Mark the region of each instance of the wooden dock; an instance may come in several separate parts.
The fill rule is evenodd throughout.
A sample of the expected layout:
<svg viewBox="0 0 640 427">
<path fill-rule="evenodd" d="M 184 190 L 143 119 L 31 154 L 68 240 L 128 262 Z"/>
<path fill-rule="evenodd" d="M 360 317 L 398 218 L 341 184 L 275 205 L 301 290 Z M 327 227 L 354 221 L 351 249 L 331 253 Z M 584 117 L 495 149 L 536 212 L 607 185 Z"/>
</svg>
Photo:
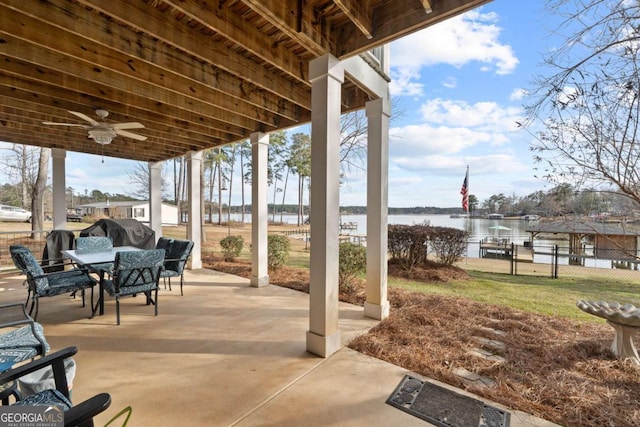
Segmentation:
<svg viewBox="0 0 640 427">
<path fill-rule="evenodd" d="M 358 225 L 357 222 L 340 222 L 339 226 L 340 230 L 357 230 Z"/>
<path fill-rule="evenodd" d="M 514 244 L 506 239 L 485 238 L 480 242 L 479 249 L 479 258 L 486 258 L 509 259 L 515 258 L 516 262 L 533 262 L 533 252 L 530 247 L 527 246 Z"/>
<path fill-rule="evenodd" d="M 354 243 L 360 245 L 366 245 L 367 236 L 363 234 L 340 234 L 339 237 L 339 241 L 340 243 L 345 242 L 349 242 Z"/>
</svg>

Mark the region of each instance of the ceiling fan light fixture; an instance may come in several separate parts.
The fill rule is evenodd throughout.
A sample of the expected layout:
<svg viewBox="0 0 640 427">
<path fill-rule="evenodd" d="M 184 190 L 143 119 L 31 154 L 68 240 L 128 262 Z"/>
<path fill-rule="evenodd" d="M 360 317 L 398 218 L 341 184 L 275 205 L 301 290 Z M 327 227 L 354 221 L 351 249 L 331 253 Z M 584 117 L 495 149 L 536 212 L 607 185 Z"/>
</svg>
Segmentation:
<svg viewBox="0 0 640 427">
<path fill-rule="evenodd" d="M 97 143 L 102 145 L 106 145 L 111 143 L 114 137 L 116 136 L 116 132 L 110 129 L 90 129 L 89 132 L 89 137 L 93 139 Z"/>
</svg>

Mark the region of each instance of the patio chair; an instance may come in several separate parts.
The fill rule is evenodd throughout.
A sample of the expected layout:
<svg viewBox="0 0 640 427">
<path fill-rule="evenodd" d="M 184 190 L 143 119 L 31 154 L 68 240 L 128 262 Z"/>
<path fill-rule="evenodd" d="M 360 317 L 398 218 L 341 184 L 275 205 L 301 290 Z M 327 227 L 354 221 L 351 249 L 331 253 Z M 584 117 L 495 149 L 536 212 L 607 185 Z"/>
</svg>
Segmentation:
<svg viewBox="0 0 640 427">
<path fill-rule="evenodd" d="M 85 289 L 91 288 L 91 302 L 93 306 L 93 290 L 96 282 L 89 274 L 87 270 L 79 268 L 75 268 L 58 272 L 45 273 L 42 267 L 28 248 L 22 245 L 11 245 L 10 250 L 11 256 L 15 264 L 26 276 L 26 280 L 28 287 L 27 303 L 31 297 L 31 304 L 29 313 L 35 321 L 39 312 L 39 297 L 49 297 L 72 292 L 81 291 L 83 308 L 85 305 Z"/>
<path fill-rule="evenodd" d="M 100 393 L 74 406 L 70 400 L 68 384 L 66 377 L 64 360 L 77 354 L 77 347 L 69 347 L 31 362 L 14 368 L 0 374 L 0 386 L 14 382 L 23 376 L 44 368 L 51 367 L 55 381 L 55 389 L 47 389 L 32 395 L 25 396 L 10 406 L 56 406 L 62 408 L 64 415 L 64 426 L 94 427 L 93 418 L 108 408 L 112 402 L 109 393 Z"/>
<path fill-rule="evenodd" d="M 27 314 L 25 304 L 21 303 L 15 303 L 0 305 L 0 359 L 4 359 L 6 362 L 17 363 L 25 361 L 39 356 L 43 356 L 49 351 L 50 347 L 45 338 L 42 326 L 36 322 Z M 0 371 L 4 370 L 0 367 Z"/>
<path fill-rule="evenodd" d="M 161 272 L 161 277 L 163 278 L 165 285 L 165 290 L 167 279 L 169 284 L 169 289 L 171 292 L 171 277 L 180 277 L 180 287 L 181 295 L 183 295 L 183 284 L 184 280 L 183 275 L 185 267 L 194 245 L 193 241 L 187 240 L 172 239 L 162 237 L 158 239 L 156 248 L 165 250 L 164 268 Z"/>
<path fill-rule="evenodd" d="M 63 257 L 61 251 L 66 250 L 73 249 L 75 240 L 75 236 L 73 232 L 68 230 L 53 230 L 47 234 L 45 246 L 43 252 L 41 265 L 46 273 L 65 270 L 69 260 Z"/>
<path fill-rule="evenodd" d="M 144 293 L 147 298 L 147 305 L 152 304 L 155 306 L 155 316 L 158 316 L 158 303 L 157 301 L 160 272 L 164 264 L 165 250 L 161 249 L 120 252 L 117 252 L 115 258 L 112 279 L 104 279 L 103 286 L 110 296 L 115 297 L 116 301 L 116 308 L 117 324 L 120 325 L 120 308 L 119 303 L 120 297 Z M 150 296 L 153 291 L 155 293 L 154 297 Z"/>
<path fill-rule="evenodd" d="M 113 248 L 113 242 L 110 237 L 98 236 L 87 236 L 85 237 L 80 237 L 76 238 L 75 242 L 76 246 L 76 251 L 85 253 L 96 252 L 111 251 Z"/>
<path fill-rule="evenodd" d="M 0 372 L 4 372 L 16 364 L 40 356 L 44 356 L 51 348 L 45 338 L 42 326 L 29 317 L 23 303 L 0 305 Z M 5 387 L 0 387 L 0 399 L 3 405 L 7 405 L 11 396 L 18 399 L 17 385 L 15 383 Z"/>
</svg>

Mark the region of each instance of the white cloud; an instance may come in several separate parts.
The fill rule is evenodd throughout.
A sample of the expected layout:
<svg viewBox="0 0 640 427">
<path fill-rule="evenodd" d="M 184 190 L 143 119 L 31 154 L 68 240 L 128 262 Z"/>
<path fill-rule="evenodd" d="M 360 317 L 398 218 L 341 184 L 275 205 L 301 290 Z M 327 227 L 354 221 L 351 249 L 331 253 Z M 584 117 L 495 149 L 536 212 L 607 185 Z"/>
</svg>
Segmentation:
<svg viewBox="0 0 640 427">
<path fill-rule="evenodd" d="M 474 165 L 473 174 L 478 175 L 521 172 L 529 168 L 520 162 L 513 154 L 505 153 L 497 153 L 477 156 L 463 157 L 456 157 L 443 155 L 399 157 L 393 159 L 393 162 L 400 168 L 407 171 L 418 171 L 435 174 L 440 173 L 445 175 L 456 174 L 460 174 L 460 170 L 465 170 L 467 164 Z"/>
<path fill-rule="evenodd" d="M 66 176 L 67 174 L 67 178 L 78 179 L 80 180 L 88 178 L 88 176 L 83 169 L 79 168 L 74 168 L 73 170 L 67 171 Z"/>
<path fill-rule="evenodd" d="M 471 62 L 480 62 L 482 71 L 488 72 L 493 71 L 499 75 L 509 74 L 514 70 L 519 62 L 511 46 L 503 43 L 499 40 L 501 28 L 495 25 L 498 17 L 495 13 L 481 13 L 477 9 L 444 21 L 426 29 L 407 36 L 391 44 L 392 55 L 392 79 L 396 82 L 391 86 L 392 94 L 413 94 L 422 87 L 416 87 L 414 82 L 419 76 L 420 70 L 424 67 L 440 64 L 448 64 L 459 68 Z"/>
<path fill-rule="evenodd" d="M 442 83 L 442 84 L 445 88 L 452 89 L 456 87 L 457 87 L 457 79 L 454 77 L 447 77 Z"/>
<path fill-rule="evenodd" d="M 516 122 L 522 122 L 522 111 L 516 107 L 503 107 L 495 102 L 479 102 L 474 104 L 470 104 L 465 101 L 457 100 L 444 100 L 440 98 L 428 101 L 422 105 L 421 110 L 423 117 L 426 122 L 451 126 L 456 126 L 472 128 L 476 130 L 498 132 L 509 132 L 517 129 Z"/>
<path fill-rule="evenodd" d="M 523 99 L 528 93 L 525 89 L 519 88 L 515 88 L 510 95 L 510 100 L 515 101 L 519 101 Z"/>
<path fill-rule="evenodd" d="M 507 140 L 502 135 L 489 132 L 479 132 L 471 129 L 460 127 L 450 127 L 442 126 L 434 127 L 427 124 L 420 125 L 411 125 L 400 128 L 393 128 L 391 131 L 391 150 L 394 155 L 403 155 L 412 156 L 417 153 L 426 155 L 441 154 L 455 154 L 473 146 L 479 144 L 489 145 L 498 142 L 504 143 Z"/>
<path fill-rule="evenodd" d="M 393 199 L 390 193 L 390 204 L 409 206 L 413 204 L 412 200 L 418 197 L 426 203 L 442 206 L 455 206 L 458 202 L 458 192 L 467 164 L 471 167 L 473 193 L 482 200 L 495 193 L 509 193 L 522 190 L 510 181 L 515 177 L 530 176 L 530 166 L 522 160 L 527 150 L 516 130 L 515 122 L 519 120 L 522 113 L 521 109 L 501 105 L 495 102 L 484 102 L 470 103 L 460 100 L 437 99 L 424 102 L 420 108 L 422 115 L 421 123 L 395 127 L 390 130 L 389 172 L 394 178 L 393 186 L 390 178 L 390 188 L 395 188 Z"/>
</svg>

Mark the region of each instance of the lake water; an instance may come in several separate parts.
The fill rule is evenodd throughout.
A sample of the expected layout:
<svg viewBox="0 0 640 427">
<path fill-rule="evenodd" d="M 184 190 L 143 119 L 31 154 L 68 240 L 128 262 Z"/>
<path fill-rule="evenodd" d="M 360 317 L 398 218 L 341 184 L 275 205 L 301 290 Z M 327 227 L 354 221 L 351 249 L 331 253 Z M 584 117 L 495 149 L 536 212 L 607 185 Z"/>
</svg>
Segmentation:
<svg viewBox="0 0 640 427">
<path fill-rule="evenodd" d="M 478 218 L 451 218 L 447 215 L 389 215 L 388 224 L 416 225 L 426 223 L 435 226 L 458 228 L 469 232 L 471 242 L 478 242 L 486 237 L 495 237 L 506 238 L 520 245 L 529 240 L 529 236 L 525 229 L 528 222 L 523 220 L 511 220 L 507 219 L 493 220 Z M 341 215 L 341 223 L 352 223 L 356 225 L 355 229 L 343 230 L 351 234 L 366 234 L 366 225 L 367 219 L 366 215 Z M 282 215 L 282 222 L 289 224 L 297 224 L 297 215 Z M 232 214 L 231 219 L 239 222 L 241 218 L 239 214 Z M 245 214 L 245 222 L 251 223 L 251 214 Z M 496 230 L 489 227 L 502 226 L 510 230 Z M 275 221 L 280 221 L 280 214 L 275 217 Z M 226 214 L 222 217 L 226 221 Z M 217 216 L 213 215 L 216 221 Z"/>
<path fill-rule="evenodd" d="M 517 219 L 456 218 L 452 218 L 448 215 L 388 215 L 388 224 L 416 225 L 426 223 L 434 226 L 449 227 L 468 231 L 470 237 L 466 257 L 479 258 L 479 242 L 488 237 L 494 237 L 505 239 L 518 245 L 522 245 L 526 242 L 530 241 L 531 237 L 526 231 L 527 226 L 537 222 Z M 535 243 L 536 252 L 534 256 L 534 263 L 550 263 L 552 258 L 549 254 L 557 244 L 560 254 L 568 254 L 568 242 L 564 240 L 547 240 L 536 238 Z M 342 233 L 354 235 L 366 235 L 367 215 L 341 215 L 341 223 L 351 223 L 355 225 L 355 229 L 344 229 Z M 592 259 L 586 258 L 585 266 L 590 267 L 611 268 L 611 261 L 602 259 Z M 282 223 L 297 225 L 297 215 L 282 215 Z M 568 257 L 560 256 L 558 263 L 568 265 Z M 241 214 L 231 214 L 231 220 L 240 222 Z M 251 223 L 251 214 L 245 214 L 245 222 Z M 280 222 L 281 218 L 277 213 L 275 220 Z M 223 220 L 226 221 L 227 216 L 223 214 Z M 214 215 L 214 222 L 218 217 Z M 303 228 L 309 228 L 306 224 Z M 270 214 L 269 220 L 273 219 Z"/>
</svg>

